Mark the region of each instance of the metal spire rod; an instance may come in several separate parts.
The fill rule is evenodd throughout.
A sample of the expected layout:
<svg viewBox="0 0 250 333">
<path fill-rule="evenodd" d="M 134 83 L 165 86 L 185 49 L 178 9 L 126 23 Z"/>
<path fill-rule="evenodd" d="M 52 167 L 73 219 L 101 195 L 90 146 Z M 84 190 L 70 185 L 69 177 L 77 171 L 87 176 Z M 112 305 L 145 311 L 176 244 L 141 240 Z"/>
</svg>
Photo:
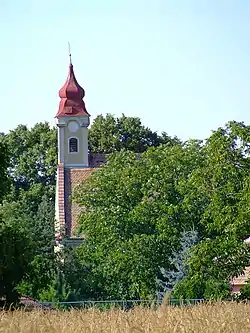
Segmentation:
<svg viewBox="0 0 250 333">
<path fill-rule="evenodd" d="M 70 41 L 69 43 L 68 41 L 68 50 L 70 62 L 70 64 L 72 64 L 71 53 Z"/>
</svg>

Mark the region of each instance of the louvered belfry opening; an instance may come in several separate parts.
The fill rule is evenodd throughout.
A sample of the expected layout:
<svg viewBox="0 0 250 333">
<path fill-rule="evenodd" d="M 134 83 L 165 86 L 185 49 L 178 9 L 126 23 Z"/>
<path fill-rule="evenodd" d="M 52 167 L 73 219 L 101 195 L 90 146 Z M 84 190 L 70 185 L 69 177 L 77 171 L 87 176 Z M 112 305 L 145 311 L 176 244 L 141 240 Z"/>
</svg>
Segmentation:
<svg viewBox="0 0 250 333">
<path fill-rule="evenodd" d="M 77 153 L 78 151 L 78 139 L 76 138 L 70 138 L 69 141 L 69 152 L 72 153 Z"/>
</svg>

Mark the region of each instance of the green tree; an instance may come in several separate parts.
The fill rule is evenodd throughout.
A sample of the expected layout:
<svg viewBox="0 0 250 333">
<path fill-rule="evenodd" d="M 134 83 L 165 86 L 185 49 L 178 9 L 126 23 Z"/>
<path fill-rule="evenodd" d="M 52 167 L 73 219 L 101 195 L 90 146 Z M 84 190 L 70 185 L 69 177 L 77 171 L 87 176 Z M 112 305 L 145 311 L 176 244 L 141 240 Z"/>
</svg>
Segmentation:
<svg viewBox="0 0 250 333">
<path fill-rule="evenodd" d="M 54 202 L 48 197 L 44 196 L 40 204 L 35 203 L 33 207 L 32 199 L 37 200 L 37 195 L 33 192 L 33 199 L 30 191 L 24 191 L 21 196 L 18 202 L 4 202 L 0 208 L 0 212 L 4 221 L 6 221 L 11 228 L 16 228 L 25 235 L 23 242 L 29 244 L 29 254 L 24 253 L 29 259 L 28 263 L 25 267 L 25 271 L 20 281 L 16 290 L 23 295 L 34 297 L 38 297 L 39 293 L 50 284 L 56 268 L 54 258 L 55 260 L 53 245 L 54 247 Z M 34 206 L 37 207 L 37 212 L 34 214 Z"/>
<path fill-rule="evenodd" d="M 175 137 L 173 138 L 169 137 L 165 132 L 161 136 L 141 124 L 141 120 L 137 117 L 127 117 L 123 114 L 119 119 L 110 114 L 105 115 L 107 116 L 100 115 L 95 118 L 89 130 L 89 146 L 90 152 L 99 153 L 106 153 L 106 154 L 118 151 L 124 149 L 138 153 L 141 153 L 145 151 L 150 147 L 155 147 L 161 144 L 180 144 L 180 140 Z"/>
<path fill-rule="evenodd" d="M 238 298 L 241 300 L 249 300 L 250 298 L 250 281 L 246 281 L 248 282 L 240 289 L 240 295 L 238 295 Z"/>
<path fill-rule="evenodd" d="M 50 285 L 43 289 L 39 291 L 39 299 L 56 303 L 59 301 L 77 301 L 81 300 L 92 299 L 97 292 L 97 290 L 92 288 L 92 284 L 91 277 L 89 274 L 88 268 L 81 264 L 81 263 L 76 250 L 71 248 L 64 248 L 64 251 L 60 253 L 56 259 L 56 269 L 52 278 Z"/>
<path fill-rule="evenodd" d="M 53 243 L 52 233 L 56 164 L 56 130 L 47 124 L 37 124 L 31 129 L 21 126 L 6 135 L 0 135 L 0 200 L 7 199 L 1 208 L 2 220 L 1 228 L 2 254 L 8 259 L 9 267 L 4 260 L 0 266 L 3 282 L 6 277 L 5 270 L 10 269 L 10 277 L 14 272 L 14 267 L 20 267 L 19 274 L 7 288 L 13 296 L 17 292 L 16 285 L 34 296 L 36 289 L 40 294 L 45 290 L 49 280 L 55 281 L 57 295 L 73 297 L 73 293 L 99 298 L 142 298 L 155 296 L 157 285 L 155 279 L 161 277 L 161 270 L 170 271 L 174 268 L 171 258 L 181 250 L 181 233 L 191 230 L 196 231 L 199 241 L 191 250 L 186 264 L 187 276 L 175 285 L 175 295 L 186 297 L 220 298 L 229 294 L 229 280 L 243 271 L 244 267 L 249 265 L 249 248 L 242 242 L 250 233 L 249 219 L 250 185 L 249 166 L 250 128 L 242 123 L 232 122 L 214 132 L 205 142 L 193 141 L 181 144 L 177 138 L 169 138 L 165 132 L 160 136 L 143 126 L 138 118 L 128 117 L 115 118 L 109 115 L 97 117 L 89 131 L 90 152 L 112 153 L 120 151 L 109 156 L 108 162 L 102 169 L 95 172 L 75 193 L 75 200 L 86 209 L 80 219 L 79 230 L 86 235 L 86 240 L 59 273 L 50 265 L 53 254 L 50 250 Z M 8 164 L 7 149 L 10 156 L 8 172 L 12 185 L 11 193 L 7 196 L 6 168 Z M 9 247 L 8 237 L 12 237 L 18 246 L 14 250 Z M 29 264 L 19 256 L 22 251 L 27 254 Z M 2 283 L 2 295 L 6 294 Z M 9 301 L 16 297 L 8 296 Z M 77 272 L 82 272 L 80 277 Z"/>
<path fill-rule="evenodd" d="M 9 218 L 0 212 L 0 286 L 0 298 L 3 297 L 5 306 L 18 301 L 18 285 L 27 272 L 30 261 L 32 257 L 32 244 L 27 234 L 25 223 L 26 216 L 19 214 L 19 217 L 15 220 L 9 216 Z"/>
<path fill-rule="evenodd" d="M 7 148 L 4 144 L 0 142 L 0 203 L 2 201 L 9 189 L 9 184 L 7 176 L 7 169 L 9 161 L 9 156 Z"/>
<path fill-rule="evenodd" d="M 33 186 L 37 189 L 39 183 L 40 199 L 45 194 L 49 194 L 53 198 L 55 194 L 55 190 L 57 161 L 57 131 L 55 127 L 51 128 L 48 122 L 38 123 L 30 129 L 24 125 L 20 125 L 6 134 L 1 133 L 0 138 L 2 156 L 6 156 L 6 150 L 8 150 L 10 159 L 7 166 L 7 162 L 1 163 L 1 154 L 0 157 L 0 165 L 4 165 L 0 172 L 5 173 L 8 166 L 8 171 L 9 179 L 12 184 L 12 190 L 9 194 L 9 201 L 18 201 L 21 190 L 30 190 Z M 158 146 L 163 143 L 177 144 L 181 142 L 176 138 L 171 138 L 164 132 L 161 136 L 142 125 L 139 118 L 123 116 L 119 118 L 115 118 L 109 114 L 105 117 L 100 115 L 94 120 L 92 125 L 89 130 L 89 148 L 90 152 L 110 153 L 124 149 L 136 152 L 143 152 L 149 147 L 154 146 Z M 2 189 L 5 185 L 1 182 Z"/>
<path fill-rule="evenodd" d="M 29 296 L 38 297 L 41 292 L 48 285 L 48 281 L 56 280 L 55 274 L 56 270 L 52 249 L 54 240 L 54 212 L 55 182 L 57 158 L 57 133 L 56 128 L 52 128 L 46 123 L 38 123 L 30 129 L 23 124 L 6 134 L 1 133 L 0 137 L 0 183 L 1 195 L 6 193 L 4 205 L 0 208 L 7 220 L 16 223 L 21 215 L 26 224 L 25 230 L 28 241 L 33 245 L 28 267 L 18 287 L 19 291 Z M 105 118 L 100 116 L 94 122 L 89 132 L 90 151 L 97 152 L 107 152 L 125 149 L 140 152 L 151 146 L 156 146 L 162 143 L 175 142 L 164 133 L 161 137 L 143 126 L 138 118 L 127 117 L 115 118 L 109 115 Z M 70 268 L 71 274 L 67 271 L 62 273 L 70 286 L 77 293 L 82 289 L 70 280 L 70 275 L 75 276 L 76 269 Z M 100 293 L 100 288 L 92 285 L 89 279 L 89 293 Z M 4 175 L 6 180 L 6 169 L 8 169 L 8 177 L 12 190 L 7 193 L 6 181 L 4 184 Z M 80 271 L 78 260 L 73 260 L 74 266 Z M 9 152 L 9 161 L 1 159 L 7 154 L 7 148 Z M 87 291 L 86 283 L 82 279 L 82 284 Z M 108 132 L 103 136 L 103 127 Z M 111 141 L 114 136 L 116 141 Z M 63 270 L 67 270 L 68 264 Z M 109 145 L 111 149 L 106 149 Z"/>
<path fill-rule="evenodd" d="M 166 294 L 171 294 L 173 290 L 177 283 L 183 280 L 187 273 L 187 268 L 185 264 L 189 255 L 190 250 L 198 241 L 197 232 L 193 230 L 191 231 L 185 231 L 181 233 L 180 242 L 180 247 L 175 253 L 173 250 L 170 261 L 172 268 L 171 270 L 167 270 L 163 268 L 161 268 L 162 279 L 156 279 L 159 286 L 158 293 L 158 298 L 163 299 Z"/>
<path fill-rule="evenodd" d="M 86 240 L 79 250 L 83 264 L 89 266 L 95 280 L 105 296 L 126 298 L 135 297 L 151 297 L 156 292 L 155 277 L 160 278 L 160 269 L 172 270 L 171 261 L 172 253 L 180 251 L 180 235 L 182 231 L 195 230 L 200 241 L 190 250 L 190 255 L 186 263 L 188 272 L 185 278 L 175 286 L 175 295 L 190 298 L 196 297 L 215 298 L 226 297 L 230 291 L 229 280 L 243 271 L 244 267 L 249 265 L 249 248 L 242 242 L 250 235 L 249 216 L 249 197 L 250 193 L 249 156 L 250 128 L 242 123 L 232 122 L 216 131 L 204 142 L 191 141 L 182 145 L 167 145 L 149 149 L 139 157 L 134 153 L 126 151 L 110 156 L 108 163 L 100 170 L 94 173 L 86 183 L 81 185 L 75 195 L 77 202 L 86 208 L 80 219 L 80 229 L 86 236 Z"/>
<path fill-rule="evenodd" d="M 9 202 L 19 200 L 21 190 L 29 191 L 32 187 L 36 187 L 32 192 L 36 191 L 39 184 L 40 198 L 45 194 L 55 197 L 55 191 L 57 160 L 57 131 L 55 127 L 51 128 L 48 122 L 38 123 L 30 129 L 24 125 L 20 125 L 6 134 L 1 133 L 0 138 L 2 145 L 0 148 L 3 152 L 4 147 L 10 151 L 10 160 L 8 164 L 8 173 L 12 186 L 8 198 Z M 89 130 L 89 148 L 90 152 L 99 153 L 110 153 L 124 149 L 136 152 L 143 152 L 149 147 L 154 146 L 158 146 L 163 143 L 175 144 L 181 142 L 176 138 L 171 138 L 164 132 L 161 136 L 142 125 L 139 118 L 123 116 L 119 118 L 115 118 L 109 114 L 105 117 L 100 115 L 94 120 L 92 125 Z M 3 169 L 6 173 L 6 164 Z"/>
<path fill-rule="evenodd" d="M 250 128 L 242 123 L 230 122 L 226 126 L 215 131 L 206 142 L 204 147 L 205 157 L 205 163 L 193 173 L 187 183 L 189 194 L 185 199 L 186 209 L 192 210 L 196 204 L 200 207 L 199 224 L 202 231 L 201 240 L 191 251 L 192 255 L 187 262 L 189 272 L 185 279 L 176 287 L 176 295 L 187 297 L 199 297 L 212 298 L 225 297 L 230 291 L 229 282 L 233 276 L 237 276 L 250 264 L 249 247 L 243 242 L 250 234 L 249 216 L 250 180 L 249 172 L 250 164 L 249 150 L 250 134 Z"/>
<path fill-rule="evenodd" d="M 54 248 L 55 243 L 54 220 L 55 213 L 54 208 L 54 201 L 46 195 L 44 195 L 41 202 L 38 206 L 36 214 L 32 213 L 32 209 L 28 214 L 29 205 L 29 201 L 23 201 L 22 207 L 22 211 L 25 211 L 30 217 L 29 221 L 31 222 L 27 227 L 30 233 L 30 237 L 34 246 L 32 252 L 33 256 L 30 262 L 29 268 L 19 288 L 20 292 L 25 295 L 37 298 L 42 290 L 43 290 L 49 286 L 57 268 L 56 266 Z"/>
<path fill-rule="evenodd" d="M 156 283 L 155 279 L 160 273 L 160 268 L 170 268 L 170 259 L 172 252 L 179 247 L 180 233 L 184 230 L 191 230 L 196 222 L 196 213 L 183 210 L 183 203 L 185 196 L 185 185 L 192 172 L 202 163 L 203 157 L 199 142 L 194 141 L 184 145 L 167 145 L 149 149 L 138 158 L 136 153 L 125 151 L 111 155 L 107 164 L 100 170 L 94 173 L 87 182 L 81 185 L 75 195 L 77 202 L 86 208 L 80 219 L 80 231 L 86 235 L 86 240 L 78 251 L 84 265 L 89 268 L 96 286 L 101 292 L 98 297 L 137 298 L 154 297 L 156 293 Z"/>
<path fill-rule="evenodd" d="M 13 185 L 12 196 L 10 199 L 16 200 L 18 198 L 20 189 L 28 190 L 31 187 L 36 184 L 48 185 L 55 186 L 55 180 L 57 161 L 57 133 L 55 128 L 50 128 L 49 124 L 47 122 L 43 123 L 38 123 L 29 130 L 26 125 L 19 125 L 16 129 L 12 130 L 7 134 L 0 137 L 0 141 L 9 149 L 10 155 L 10 162 L 8 166 L 8 173 Z"/>
</svg>

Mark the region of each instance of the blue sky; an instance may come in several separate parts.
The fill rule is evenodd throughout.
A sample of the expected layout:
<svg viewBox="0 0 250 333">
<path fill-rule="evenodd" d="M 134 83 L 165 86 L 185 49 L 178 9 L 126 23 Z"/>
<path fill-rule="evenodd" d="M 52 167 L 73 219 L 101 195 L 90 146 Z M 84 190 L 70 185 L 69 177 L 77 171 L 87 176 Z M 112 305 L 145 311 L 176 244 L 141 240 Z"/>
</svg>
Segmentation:
<svg viewBox="0 0 250 333">
<path fill-rule="evenodd" d="M 20 123 L 32 126 L 37 122 L 46 120 L 53 124 L 59 101 L 58 92 L 67 77 L 68 67 L 68 40 L 71 44 L 72 58 L 77 79 L 86 91 L 85 102 L 93 120 L 97 114 L 112 113 L 117 116 L 122 114 L 140 117 L 144 124 L 157 131 L 165 131 L 171 135 L 176 135 L 183 139 L 207 137 L 212 130 L 224 125 L 228 120 L 238 120 L 250 124 L 250 0 L 85 0 L 11 0 L 0 0 L 0 33 L 1 41 L 0 64 L 1 77 L 0 81 L 1 113 L 0 132 L 15 128 Z"/>
</svg>

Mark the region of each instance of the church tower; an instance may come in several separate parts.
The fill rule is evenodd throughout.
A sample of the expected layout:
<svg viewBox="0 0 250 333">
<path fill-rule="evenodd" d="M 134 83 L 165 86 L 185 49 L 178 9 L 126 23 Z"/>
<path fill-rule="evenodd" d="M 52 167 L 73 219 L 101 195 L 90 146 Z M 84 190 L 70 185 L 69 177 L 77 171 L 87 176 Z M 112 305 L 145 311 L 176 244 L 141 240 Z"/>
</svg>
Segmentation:
<svg viewBox="0 0 250 333">
<path fill-rule="evenodd" d="M 86 109 L 83 99 L 85 95 L 85 91 L 78 83 L 75 76 L 72 63 L 70 57 L 69 71 L 67 80 L 59 92 L 60 102 L 58 111 L 55 117 L 58 129 L 58 164 L 57 173 L 56 196 L 56 221 L 55 225 L 57 241 L 59 241 L 64 235 L 69 242 L 74 244 L 82 240 L 73 233 L 77 226 L 77 219 L 81 210 L 71 199 L 72 192 L 75 186 L 89 177 L 94 168 L 89 168 L 88 143 L 88 129 L 90 116 Z"/>
<path fill-rule="evenodd" d="M 88 167 L 88 134 L 89 118 L 90 116 L 87 111 L 83 99 L 85 95 L 85 91 L 78 83 L 75 76 L 72 63 L 70 61 L 68 77 L 64 85 L 59 92 L 59 96 L 61 99 L 56 117 L 58 129 L 58 164 L 64 164 L 65 167 Z"/>
</svg>

